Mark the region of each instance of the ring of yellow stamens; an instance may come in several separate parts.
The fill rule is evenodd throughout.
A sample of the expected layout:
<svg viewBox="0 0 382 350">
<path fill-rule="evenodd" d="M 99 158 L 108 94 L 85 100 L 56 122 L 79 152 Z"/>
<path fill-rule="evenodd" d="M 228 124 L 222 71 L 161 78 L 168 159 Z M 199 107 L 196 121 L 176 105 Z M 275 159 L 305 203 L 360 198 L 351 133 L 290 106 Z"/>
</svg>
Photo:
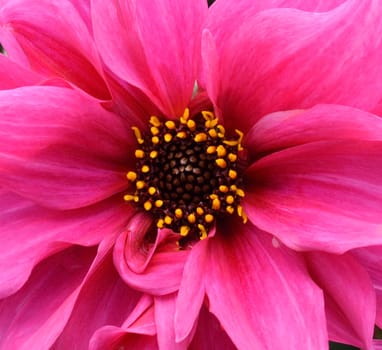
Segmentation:
<svg viewBox="0 0 382 350">
<path fill-rule="evenodd" d="M 162 122 L 156 115 L 150 118 L 149 132 L 142 133 L 136 126 L 132 128 L 139 146 L 134 152 L 137 163 L 136 170 L 127 172 L 126 176 L 129 182 L 135 184 L 135 192 L 124 196 L 125 201 L 136 203 L 141 206 L 144 210 L 153 214 L 158 228 L 169 228 L 179 233 L 182 239 L 203 239 L 207 237 L 217 218 L 236 213 L 246 222 L 247 218 L 240 203 L 245 194 L 241 187 L 241 180 L 238 163 L 239 153 L 243 148 L 241 144 L 243 135 L 240 131 L 235 130 L 238 137 L 234 139 L 227 139 L 225 129 L 211 111 L 204 111 L 192 117 L 187 108 L 178 120 L 169 120 Z"/>
</svg>

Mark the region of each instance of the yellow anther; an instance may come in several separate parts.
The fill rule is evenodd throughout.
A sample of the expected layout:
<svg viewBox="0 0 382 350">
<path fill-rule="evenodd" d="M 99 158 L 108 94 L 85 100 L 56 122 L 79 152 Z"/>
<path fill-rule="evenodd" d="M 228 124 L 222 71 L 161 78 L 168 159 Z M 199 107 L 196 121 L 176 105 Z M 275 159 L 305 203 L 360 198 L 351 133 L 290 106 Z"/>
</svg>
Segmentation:
<svg viewBox="0 0 382 350">
<path fill-rule="evenodd" d="M 135 151 L 135 157 L 139 159 L 140 159 L 144 158 L 145 154 L 143 150 L 139 149 L 138 149 L 136 150 Z"/>
<path fill-rule="evenodd" d="M 126 176 L 129 181 L 133 182 L 135 181 L 137 177 L 137 173 L 133 172 L 134 171 L 129 171 L 126 175 Z"/>
<path fill-rule="evenodd" d="M 166 125 L 167 129 L 172 130 L 176 128 L 176 125 L 174 121 L 170 120 L 169 120 L 165 122 L 165 127 Z"/>
<path fill-rule="evenodd" d="M 212 154 L 216 152 L 216 146 L 208 146 L 206 151 L 208 154 Z"/>
<path fill-rule="evenodd" d="M 237 187 L 237 186 L 233 184 L 233 185 L 230 186 L 230 190 L 235 191 L 236 192 L 238 188 Z"/>
<path fill-rule="evenodd" d="M 157 127 L 153 126 L 150 128 L 150 130 L 152 135 L 158 135 L 160 131 Z"/>
<path fill-rule="evenodd" d="M 227 205 L 226 210 L 229 214 L 233 214 L 234 212 L 234 208 L 232 206 L 228 206 Z"/>
<path fill-rule="evenodd" d="M 153 116 L 152 115 L 149 121 L 150 123 L 151 124 L 156 127 L 158 127 L 162 125 L 162 124 L 158 118 L 159 117 Z"/>
<path fill-rule="evenodd" d="M 210 129 L 209 131 L 208 129 L 208 133 L 212 138 L 216 138 L 218 136 L 216 130 L 214 129 Z"/>
<path fill-rule="evenodd" d="M 152 203 L 150 201 L 146 201 L 143 205 L 144 209 L 147 211 L 151 210 L 152 206 Z"/>
<path fill-rule="evenodd" d="M 158 200 L 160 199 L 156 200 L 154 204 L 155 204 L 155 207 L 159 208 L 163 206 L 163 200 Z"/>
<path fill-rule="evenodd" d="M 194 120 L 193 119 L 189 119 L 187 122 L 187 126 L 191 131 L 195 130 L 196 126 L 196 124 Z"/>
<path fill-rule="evenodd" d="M 232 179 L 236 179 L 237 177 L 237 172 L 234 170 L 230 169 L 228 172 L 228 176 Z"/>
<path fill-rule="evenodd" d="M 176 136 L 181 139 L 185 139 L 187 137 L 187 133 L 185 131 L 181 131 L 177 133 Z"/>
<path fill-rule="evenodd" d="M 212 204 L 212 209 L 216 210 L 220 210 L 221 204 L 220 200 L 218 198 L 214 198 L 216 199 L 213 199 Z"/>
<path fill-rule="evenodd" d="M 216 126 L 216 127 L 218 134 L 219 137 L 222 138 L 225 136 L 225 128 L 221 125 L 220 124 Z"/>
<path fill-rule="evenodd" d="M 158 151 L 154 150 L 150 152 L 150 158 L 153 159 L 157 157 L 158 155 Z"/>
<path fill-rule="evenodd" d="M 210 214 L 206 214 L 204 218 L 205 222 L 208 223 L 212 223 L 214 219 L 214 216 Z"/>
<path fill-rule="evenodd" d="M 226 161 L 222 158 L 219 158 L 215 160 L 216 164 L 221 168 L 226 168 L 227 166 L 227 165 Z"/>
<path fill-rule="evenodd" d="M 172 135 L 170 133 L 166 133 L 164 136 L 164 141 L 166 142 L 170 142 L 172 139 Z"/>
<path fill-rule="evenodd" d="M 128 194 L 124 196 L 124 200 L 127 201 L 132 201 L 137 202 L 139 201 L 139 197 L 135 195 L 130 195 Z"/>
<path fill-rule="evenodd" d="M 155 187 L 152 186 L 148 188 L 148 192 L 150 195 L 154 195 L 156 192 L 157 191 Z"/>
<path fill-rule="evenodd" d="M 238 144 L 238 150 L 241 151 L 243 150 L 243 148 L 241 144 L 244 136 L 244 133 L 237 129 L 235 129 L 235 132 L 239 135 Z"/>
<path fill-rule="evenodd" d="M 161 141 L 160 140 L 158 136 L 153 136 L 151 139 L 151 140 L 153 144 L 157 144 Z"/>
<path fill-rule="evenodd" d="M 144 173 L 148 173 L 150 171 L 150 167 L 147 165 L 143 165 L 141 169 L 142 172 Z"/>
<path fill-rule="evenodd" d="M 133 126 L 132 129 L 136 138 L 138 143 L 141 144 L 145 143 L 144 142 L 144 138 L 143 140 L 142 135 L 140 131 L 137 127 Z"/>
<path fill-rule="evenodd" d="M 238 204 L 237 209 L 238 216 L 242 217 L 243 223 L 245 224 L 248 220 L 247 216 L 244 211 L 242 206 Z"/>
<path fill-rule="evenodd" d="M 234 202 L 234 197 L 232 195 L 228 195 L 225 200 L 226 200 L 226 203 L 229 204 L 233 204 Z"/>
<path fill-rule="evenodd" d="M 144 188 L 145 186 L 145 182 L 143 181 L 137 181 L 136 184 L 136 188 L 139 190 Z"/>
<path fill-rule="evenodd" d="M 209 120 L 208 119 L 205 123 L 205 127 L 209 129 L 211 129 L 215 127 L 217 124 L 218 126 L 218 120 L 216 117 L 215 119 Z"/>
<path fill-rule="evenodd" d="M 224 193 L 228 192 L 229 189 L 228 186 L 224 185 L 220 185 L 219 187 L 219 191 Z"/>
<path fill-rule="evenodd" d="M 198 228 L 200 232 L 200 240 L 202 240 L 206 238 L 207 238 L 207 232 L 205 228 L 202 224 L 198 224 Z"/>
<path fill-rule="evenodd" d="M 164 222 L 168 225 L 170 225 L 171 224 L 173 220 L 170 216 L 166 215 L 164 219 Z"/>
<path fill-rule="evenodd" d="M 219 145 L 217 148 L 217 155 L 220 157 L 224 157 L 226 154 L 227 153 L 225 147 L 223 145 Z"/>
<path fill-rule="evenodd" d="M 203 133 L 199 133 L 195 135 L 194 140 L 196 142 L 203 142 L 207 140 L 207 134 L 206 134 L 202 132 Z"/>
<path fill-rule="evenodd" d="M 159 219 L 157 222 L 157 224 L 156 224 L 158 228 L 163 228 L 164 226 L 164 220 L 163 219 Z"/>
<path fill-rule="evenodd" d="M 240 197 L 244 197 L 245 195 L 245 194 L 244 190 L 243 190 L 239 188 L 239 189 L 236 190 L 236 194 Z"/>
<path fill-rule="evenodd" d="M 202 215 L 204 214 L 204 211 L 202 207 L 197 207 L 196 209 L 196 213 L 201 216 Z"/>
<path fill-rule="evenodd" d="M 237 159 L 237 155 L 233 153 L 229 153 L 228 156 L 228 160 L 229 158 L 230 162 L 235 162 Z"/>
<path fill-rule="evenodd" d="M 215 199 L 219 197 L 215 194 L 211 194 L 209 195 L 210 199 L 214 200 Z"/>
<path fill-rule="evenodd" d="M 201 111 L 202 115 L 206 121 L 216 119 L 214 113 L 210 111 L 202 111 L 202 113 Z"/>
<path fill-rule="evenodd" d="M 180 219 L 181 217 L 182 219 L 183 213 L 182 209 L 178 208 L 175 209 L 175 214 L 176 218 Z"/>
<path fill-rule="evenodd" d="M 189 110 L 187 107 L 184 111 L 183 115 L 180 117 L 180 121 L 182 124 L 186 124 L 189 117 Z"/>
<path fill-rule="evenodd" d="M 186 226 L 181 226 L 180 231 L 180 235 L 184 237 L 187 236 L 190 230 L 190 227 Z"/>
<path fill-rule="evenodd" d="M 196 219 L 196 217 L 194 213 L 192 213 L 188 215 L 187 219 L 190 224 L 191 224 L 195 223 Z"/>
</svg>

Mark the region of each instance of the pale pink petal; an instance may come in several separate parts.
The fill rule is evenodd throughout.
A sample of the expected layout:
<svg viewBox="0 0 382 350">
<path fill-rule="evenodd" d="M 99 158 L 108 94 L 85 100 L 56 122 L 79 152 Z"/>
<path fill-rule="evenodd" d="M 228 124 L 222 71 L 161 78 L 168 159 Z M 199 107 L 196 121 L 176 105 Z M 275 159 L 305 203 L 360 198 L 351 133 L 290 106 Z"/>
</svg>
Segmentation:
<svg viewBox="0 0 382 350">
<path fill-rule="evenodd" d="M 0 220 L 1 231 L 0 240 L 0 299 L 15 292 L 24 284 L 34 266 L 48 256 L 72 244 L 76 244 L 89 246 L 97 244 L 105 237 L 116 237 L 123 229 L 133 210 L 119 199 L 112 199 L 90 207 L 68 211 L 56 211 L 37 206 L 33 203 L 14 194 L 2 192 L 0 196 L 0 209 L 1 213 Z"/>
<path fill-rule="evenodd" d="M 179 287 L 185 261 L 189 252 L 184 250 L 180 250 L 176 242 L 176 235 L 169 230 L 159 230 L 155 241 L 142 244 L 143 239 L 151 236 L 150 231 L 156 228 L 150 228 L 152 222 L 150 217 L 148 217 L 143 214 L 137 214 L 128 224 L 124 233 L 119 236 L 114 247 L 114 263 L 122 279 L 129 285 L 141 291 L 147 292 L 154 295 L 161 295 L 170 293 L 176 291 Z"/>
<path fill-rule="evenodd" d="M 122 325 L 126 318 L 133 309 L 140 298 L 140 293 L 131 289 L 123 282 L 114 268 L 112 258 L 112 254 L 108 254 L 100 265 L 84 283 L 79 294 L 71 315 L 62 333 L 55 343 L 55 347 L 59 349 L 85 349 L 89 346 L 89 341 L 95 331 L 99 328 L 106 325 L 114 325 L 118 326 Z"/>
<path fill-rule="evenodd" d="M 244 140 L 245 148 L 250 151 L 253 157 L 258 158 L 262 154 L 278 151 L 286 148 L 311 142 L 327 140 L 351 139 L 358 140 L 382 140 L 382 118 L 377 116 L 351 107 L 336 105 L 317 105 L 311 109 L 286 111 L 272 113 L 260 119 L 250 130 L 246 135 Z"/>
<path fill-rule="evenodd" d="M 76 295 L 77 289 L 88 270 L 96 252 L 94 248 L 72 247 L 49 258 L 37 266 L 28 282 L 20 291 L 0 302 L 0 348 L 24 350 L 37 349 L 49 349 L 64 326 L 69 316 Z"/>
<path fill-rule="evenodd" d="M 290 148 L 267 156 L 254 163 L 247 172 L 246 196 L 243 201 L 244 208 L 250 220 L 258 227 L 277 236 L 286 244 L 295 249 L 316 249 L 331 252 L 343 252 L 352 248 L 382 243 L 382 210 L 380 205 L 382 197 L 382 143 L 377 141 L 355 141 L 329 141 L 315 142 Z"/>
<path fill-rule="evenodd" d="M 97 102 L 77 93 L 73 90 L 63 88 L 43 86 L 44 87 L 28 87 L 10 90 L 0 91 L 0 108 L 2 112 L 0 123 L 0 142 L 2 146 L 0 157 L 0 166 L 2 173 L 1 184 L 6 187 L 45 206 L 69 209 L 91 204 L 108 197 L 126 188 L 127 182 L 125 174 L 128 165 L 132 163 L 133 155 L 128 150 L 135 141 L 128 124 L 117 116 L 103 109 Z"/>
<path fill-rule="evenodd" d="M 92 39 L 86 25 L 73 5 L 68 0 L 41 0 L 37 1 L 21 0 L 10 1 L 0 4 L 0 25 L 6 30 L 13 35 L 27 57 L 32 68 L 48 76 L 52 75 L 61 77 L 98 98 L 109 99 L 110 95 L 102 76 L 101 62 Z M 12 60 L 13 56 L 12 50 L 8 50 L 7 43 L 4 44 Z"/>
<path fill-rule="evenodd" d="M 203 0 L 197 0 L 179 3 L 169 0 L 151 1 L 147 0 L 135 1 L 113 1 L 92 0 L 92 14 L 94 34 L 100 52 L 107 65 L 119 76 L 130 84 L 139 88 L 152 100 L 165 115 L 172 117 L 181 115 L 191 98 L 199 62 L 201 26 L 207 11 L 207 3 Z"/>
<path fill-rule="evenodd" d="M 232 341 L 239 348 L 245 348 L 262 349 L 314 349 L 321 350 L 327 348 L 326 322 L 324 312 L 323 296 L 318 287 L 313 283 L 305 268 L 301 259 L 286 248 L 282 246 L 275 247 L 272 243 L 272 236 L 262 233 L 249 224 L 227 226 L 225 232 L 210 239 L 208 243 L 208 261 L 206 265 L 197 266 L 205 271 L 205 286 L 209 304 L 209 309 L 218 319 Z"/>
<path fill-rule="evenodd" d="M 375 292 L 369 276 L 365 269 L 349 254 L 337 255 L 319 252 L 305 253 L 308 268 L 313 280 L 325 291 L 325 300 L 330 299 L 333 306 L 326 302 L 326 309 L 332 306 L 335 309 L 331 312 L 337 312 L 340 316 L 344 316 L 345 320 L 338 324 L 334 324 L 335 320 L 328 317 L 328 330 L 330 339 L 339 342 L 344 342 L 349 339 L 343 339 L 342 334 L 338 337 L 336 330 L 341 327 L 348 328 L 348 333 L 352 336 L 356 337 L 362 348 L 371 349 L 374 329 L 376 306 Z"/>
<path fill-rule="evenodd" d="M 191 350 L 218 350 L 222 349 L 227 350 L 233 350 L 237 349 L 228 336 L 215 316 L 208 311 L 206 307 L 202 307 L 199 316 L 195 333 L 189 348 Z"/>
<path fill-rule="evenodd" d="M 223 40 L 217 36 L 215 40 L 220 61 L 220 91 L 214 103 L 221 108 L 226 125 L 230 128 L 238 128 L 245 132 L 262 116 L 275 111 L 310 107 L 318 103 L 331 103 L 344 104 L 367 110 L 373 109 L 381 98 L 382 90 L 382 67 L 379 62 L 382 52 L 382 26 L 379 15 L 382 11 L 382 2 L 366 0 L 361 3 L 357 0 L 350 0 L 331 11 L 318 13 L 306 12 L 293 9 L 272 9 L 259 12 L 242 20 L 225 21 L 224 31 L 231 34 Z"/>
</svg>

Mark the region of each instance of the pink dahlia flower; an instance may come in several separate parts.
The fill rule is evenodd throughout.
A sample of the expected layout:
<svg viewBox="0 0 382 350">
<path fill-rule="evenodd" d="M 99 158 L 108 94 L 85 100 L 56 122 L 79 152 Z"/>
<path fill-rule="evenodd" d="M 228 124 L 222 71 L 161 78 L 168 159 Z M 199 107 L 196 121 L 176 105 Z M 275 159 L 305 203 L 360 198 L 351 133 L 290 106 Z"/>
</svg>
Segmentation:
<svg viewBox="0 0 382 350">
<path fill-rule="evenodd" d="M 0 275 L 0 349 L 236 349 L 326 349 L 330 339 L 369 349 L 382 346 L 373 342 L 374 324 L 382 326 L 382 121 L 382 43 L 381 0 L 283 1 L 219 0 L 208 10 L 205 0 L 182 1 L 84 0 L 0 0 L 0 40 L 8 55 L 0 55 L 0 187 L 1 194 Z"/>
</svg>

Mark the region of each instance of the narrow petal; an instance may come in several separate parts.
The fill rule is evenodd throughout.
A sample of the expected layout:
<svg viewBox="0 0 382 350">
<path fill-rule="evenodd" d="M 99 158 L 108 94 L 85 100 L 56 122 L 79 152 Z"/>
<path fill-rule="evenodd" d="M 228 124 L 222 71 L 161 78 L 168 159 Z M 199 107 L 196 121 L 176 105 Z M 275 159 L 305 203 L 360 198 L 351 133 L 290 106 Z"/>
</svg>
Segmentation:
<svg viewBox="0 0 382 350">
<path fill-rule="evenodd" d="M 199 62 L 201 26 L 207 11 L 207 3 L 201 0 L 180 3 L 169 0 L 164 0 L 153 2 L 148 0 L 140 1 L 112 1 L 92 0 L 92 15 L 95 39 L 103 58 L 112 71 L 130 84 L 139 88 L 152 100 L 165 115 L 172 117 L 181 115 L 191 98 Z"/>
<path fill-rule="evenodd" d="M 247 134 L 244 141 L 245 146 L 251 153 L 253 157 L 259 158 L 259 155 L 277 151 L 298 145 L 311 142 L 327 140 L 353 139 L 356 140 L 382 140 L 382 118 L 377 116 L 351 107 L 336 105 L 318 105 L 308 110 L 298 110 L 278 112 L 272 113 L 260 119 L 251 129 Z"/>
<path fill-rule="evenodd" d="M 373 109 L 381 98 L 382 90 L 382 67 L 379 63 L 382 52 L 382 43 L 379 39 L 382 34 L 382 26 L 379 14 L 382 10 L 382 2 L 373 0 L 363 1 L 361 5 L 358 0 L 351 0 L 328 12 L 315 13 L 284 8 L 272 9 L 237 18 L 231 22 L 226 18 L 224 29 L 229 34 L 223 39 L 217 35 L 215 40 L 220 61 L 220 74 L 221 84 L 219 96 L 215 102 L 224 113 L 223 117 L 228 127 L 241 129 L 246 132 L 259 117 L 275 111 L 310 107 L 318 103 L 334 103 L 348 105 L 367 110 Z M 214 35 L 213 28 L 209 28 Z"/>
<path fill-rule="evenodd" d="M 382 143 L 378 141 L 357 141 L 321 141 L 294 147 L 269 155 L 254 163 L 248 170 L 246 194 L 243 205 L 250 220 L 258 227 L 277 236 L 286 244 L 295 249 L 312 249 L 340 253 L 352 248 L 382 243 L 382 214 L 381 210 L 382 192 L 382 166 L 381 161 Z"/>
<path fill-rule="evenodd" d="M 128 151 L 134 141 L 129 125 L 117 116 L 103 109 L 97 102 L 77 93 L 70 89 L 45 86 L 41 87 L 28 87 L 4 91 L 0 91 L 0 108 L 2 112 L 0 123 L 0 142 L 2 146 L 0 154 L 0 168 L 2 172 L 1 184 L 9 189 L 33 200 L 42 205 L 56 208 L 69 209 L 91 204 L 108 197 L 126 188 L 127 182 L 124 175 L 132 155 Z"/>
<path fill-rule="evenodd" d="M 72 244 L 76 244 L 88 246 L 97 244 L 103 239 L 108 236 L 114 237 L 122 231 L 131 213 L 131 209 L 117 199 L 110 200 L 91 207 L 68 211 L 56 211 L 38 206 L 31 202 L 11 193 L 2 192 L 0 196 L 0 224 L 1 228 L 0 243 L 0 298 L 14 293 L 22 286 L 29 276 L 34 266 L 47 257 L 63 249 Z"/>
<path fill-rule="evenodd" d="M 327 348 L 327 342 L 326 325 L 322 293 L 319 289 L 311 280 L 300 259 L 285 247 L 272 245 L 272 237 L 257 230 L 248 225 L 227 227 L 224 236 L 218 234 L 209 241 L 209 260 L 205 268 L 205 284 L 209 302 L 209 309 L 218 319 L 232 341 L 239 348 L 268 349 L 296 349 L 300 348 L 321 350 Z"/>
<path fill-rule="evenodd" d="M 339 326 L 348 326 L 348 332 L 352 337 L 356 336 L 360 344 L 363 349 L 372 349 L 372 341 L 374 329 L 376 306 L 375 292 L 369 276 L 366 271 L 350 254 L 344 254 L 339 256 L 331 254 L 318 252 L 313 252 L 305 254 L 307 261 L 308 268 L 314 280 L 324 291 L 325 299 L 331 299 L 331 303 L 325 302 L 327 308 L 331 306 L 338 314 L 345 317 L 345 322 L 342 321 Z M 352 343 L 340 337 L 336 333 L 338 326 L 332 324 L 332 319 L 328 316 L 328 326 L 329 338 L 334 341 Z"/>
<path fill-rule="evenodd" d="M 17 0 L 10 2 L 3 2 L 0 7 L 0 24 L 11 33 L 25 54 L 32 68 L 48 76 L 52 75 L 64 78 L 94 96 L 101 99 L 109 99 L 110 95 L 102 76 L 101 62 L 92 39 L 86 25 L 73 5 L 68 0 L 44 0 L 38 1 Z M 4 43 L 11 59 L 18 59 L 13 57 L 12 47 L 8 48 Z"/>
<path fill-rule="evenodd" d="M 27 284 L 18 292 L 12 296 L 0 301 L 0 348 L 5 349 L 49 349 L 61 331 L 70 315 L 71 309 L 74 302 L 78 287 L 85 276 L 96 253 L 94 248 L 72 247 L 49 258 L 37 266 Z"/>
</svg>

